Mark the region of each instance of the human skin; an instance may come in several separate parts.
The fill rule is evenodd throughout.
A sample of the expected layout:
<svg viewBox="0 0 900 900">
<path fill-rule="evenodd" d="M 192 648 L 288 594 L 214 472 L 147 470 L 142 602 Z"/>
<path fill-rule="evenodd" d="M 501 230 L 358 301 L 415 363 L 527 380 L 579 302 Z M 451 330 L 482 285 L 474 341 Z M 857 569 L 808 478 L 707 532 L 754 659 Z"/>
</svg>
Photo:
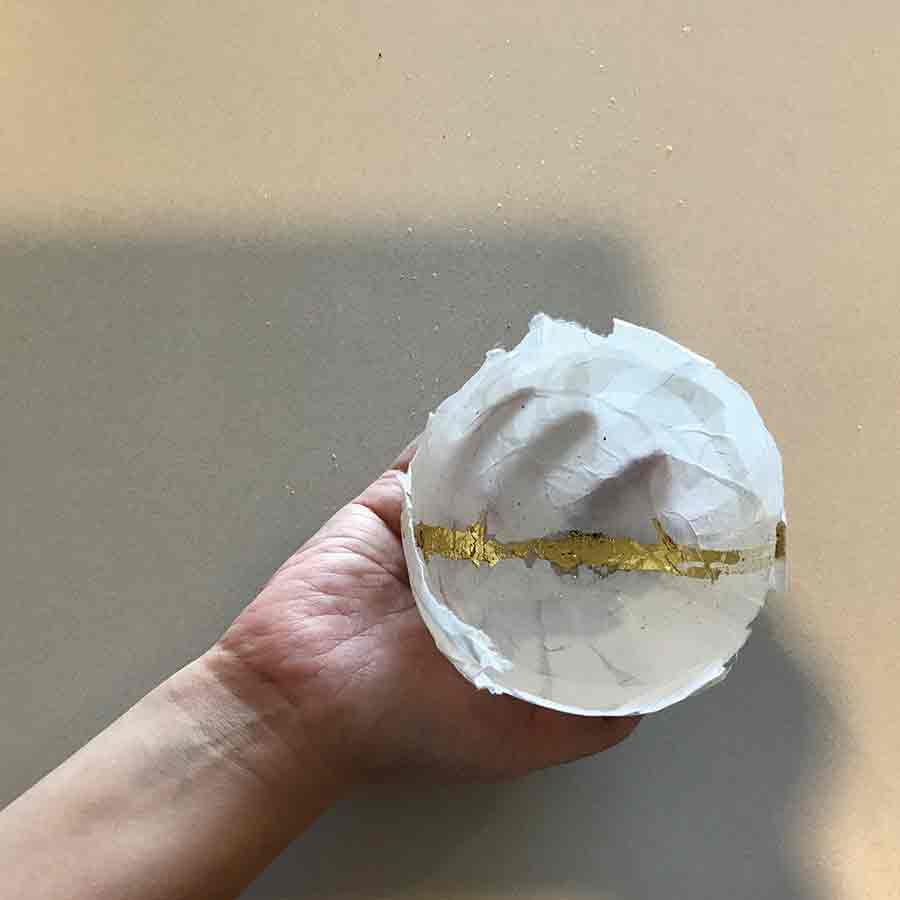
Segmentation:
<svg viewBox="0 0 900 900">
<path fill-rule="evenodd" d="M 338 799 L 364 783 L 400 781 L 451 782 L 495 781 L 602 751 L 624 739 L 638 723 L 636 717 L 596 718 L 569 715 L 474 689 L 438 652 L 417 611 L 409 586 L 400 537 L 402 490 L 396 473 L 406 469 L 415 449 L 410 446 L 387 472 L 338 512 L 284 564 L 212 648 L 157 687 L 97 737 L 0 813 L 0 870 L 8 896 L 105 900 L 173 900 L 201 896 L 212 900 L 235 897 L 292 840 Z"/>
</svg>

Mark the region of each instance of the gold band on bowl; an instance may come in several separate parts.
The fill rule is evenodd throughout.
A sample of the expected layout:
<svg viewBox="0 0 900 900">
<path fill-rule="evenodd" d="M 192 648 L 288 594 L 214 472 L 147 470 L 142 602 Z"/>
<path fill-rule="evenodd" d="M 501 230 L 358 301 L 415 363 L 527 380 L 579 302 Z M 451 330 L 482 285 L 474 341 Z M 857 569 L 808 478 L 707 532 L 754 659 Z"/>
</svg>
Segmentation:
<svg viewBox="0 0 900 900">
<path fill-rule="evenodd" d="M 760 547 L 744 549 L 708 549 L 675 543 L 656 518 L 653 523 L 659 539 L 657 543 L 645 544 L 629 538 L 617 538 L 598 533 L 571 531 L 557 537 L 548 537 L 504 543 L 487 537 L 484 522 L 476 522 L 462 530 L 420 523 L 415 525 L 415 540 L 425 559 L 433 555 L 448 559 L 469 561 L 478 566 L 484 563 L 492 567 L 504 559 L 545 560 L 567 573 L 583 565 L 605 574 L 622 571 L 661 572 L 683 577 L 704 578 L 714 581 L 722 574 L 739 574 L 765 570 L 786 555 L 786 530 L 784 521 L 779 523 L 771 541 Z"/>
</svg>

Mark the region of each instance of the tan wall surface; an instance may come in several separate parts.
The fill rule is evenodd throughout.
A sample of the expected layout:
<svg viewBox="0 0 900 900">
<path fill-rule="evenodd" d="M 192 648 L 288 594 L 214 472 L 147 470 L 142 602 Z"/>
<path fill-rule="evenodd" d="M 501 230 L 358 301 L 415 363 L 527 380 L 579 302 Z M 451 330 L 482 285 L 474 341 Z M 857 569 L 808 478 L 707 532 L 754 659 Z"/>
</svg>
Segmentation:
<svg viewBox="0 0 900 900">
<path fill-rule="evenodd" d="M 777 2 L 438 3 L 48 2 L 0 3 L 0 477 L 5 515 L 0 521 L 0 803 L 12 798 L 217 636 L 275 566 L 421 427 L 427 410 L 471 374 L 491 345 L 516 342 L 537 309 L 604 327 L 612 313 L 661 329 L 717 362 L 751 391 L 785 455 L 793 589 L 765 615 L 726 684 L 645 721 L 632 739 L 607 755 L 499 787 L 371 793 L 334 809 L 248 892 L 248 897 L 609 898 L 880 898 L 900 896 L 900 726 L 898 722 L 900 465 L 900 23 L 895 2 Z"/>
</svg>

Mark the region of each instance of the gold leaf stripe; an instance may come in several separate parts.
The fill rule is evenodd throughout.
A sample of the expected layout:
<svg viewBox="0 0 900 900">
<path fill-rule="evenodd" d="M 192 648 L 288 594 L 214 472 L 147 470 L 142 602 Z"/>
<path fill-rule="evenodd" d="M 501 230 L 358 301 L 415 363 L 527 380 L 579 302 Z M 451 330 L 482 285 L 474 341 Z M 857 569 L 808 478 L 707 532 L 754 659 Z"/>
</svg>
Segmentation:
<svg viewBox="0 0 900 900">
<path fill-rule="evenodd" d="M 548 537 L 505 543 L 487 537 L 484 522 L 477 522 L 462 530 L 420 523 L 415 526 L 415 539 L 426 560 L 434 554 L 448 559 L 469 561 L 478 566 L 483 563 L 492 567 L 504 559 L 545 560 L 564 571 L 572 571 L 583 565 L 607 574 L 617 571 L 661 572 L 684 577 L 716 579 L 723 574 L 736 574 L 764 570 L 785 555 L 786 532 L 784 523 L 780 521 L 771 542 L 759 547 L 744 549 L 710 549 L 678 544 L 667 534 L 658 519 L 653 519 L 658 538 L 658 543 L 646 544 L 627 538 L 613 538 L 600 533 L 570 532 L 558 537 Z"/>
</svg>

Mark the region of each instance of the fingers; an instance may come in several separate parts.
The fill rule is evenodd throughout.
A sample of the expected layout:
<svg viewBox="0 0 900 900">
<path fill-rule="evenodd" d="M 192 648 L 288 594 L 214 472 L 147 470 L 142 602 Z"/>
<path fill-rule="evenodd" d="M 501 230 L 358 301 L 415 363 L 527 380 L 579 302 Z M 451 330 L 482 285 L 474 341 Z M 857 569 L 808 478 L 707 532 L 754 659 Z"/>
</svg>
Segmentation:
<svg viewBox="0 0 900 900">
<path fill-rule="evenodd" d="M 534 743 L 543 757 L 539 765 L 550 765 L 570 761 L 606 750 L 621 742 L 633 732 L 641 720 L 641 716 L 603 717 L 589 717 L 563 713 L 543 708 L 535 711 L 532 727 L 537 732 Z"/>
<path fill-rule="evenodd" d="M 419 434 L 408 444 L 389 468 L 389 471 L 394 470 L 406 472 L 412 459 L 416 452 L 417 448 L 423 434 Z"/>
<path fill-rule="evenodd" d="M 419 435 L 407 445 L 387 471 L 368 487 L 354 501 L 372 510 L 399 538 L 401 531 L 401 515 L 403 503 L 403 489 L 397 476 L 397 472 L 406 472 L 417 448 L 421 435 Z"/>
<path fill-rule="evenodd" d="M 390 469 L 381 476 L 361 493 L 354 502 L 366 507 L 378 516 L 395 535 L 400 537 L 401 531 L 401 516 L 403 505 L 403 489 L 396 470 Z"/>
</svg>

